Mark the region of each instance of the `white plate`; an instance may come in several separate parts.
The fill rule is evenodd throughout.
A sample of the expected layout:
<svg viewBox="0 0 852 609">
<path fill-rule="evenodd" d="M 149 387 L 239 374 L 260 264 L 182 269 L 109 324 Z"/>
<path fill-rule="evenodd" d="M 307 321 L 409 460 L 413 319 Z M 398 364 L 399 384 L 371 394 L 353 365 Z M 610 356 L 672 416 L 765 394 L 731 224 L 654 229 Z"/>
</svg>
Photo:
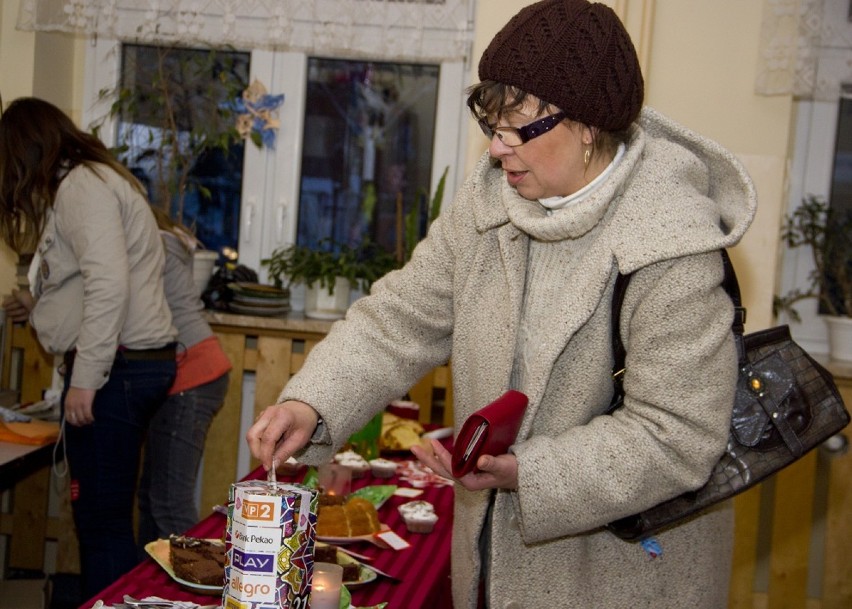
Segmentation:
<svg viewBox="0 0 852 609">
<path fill-rule="evenodd" d="M 436 439 L 438 440 L 446 438 L 451 437 L 453 433 L 453 427 L 445 427 L 437 429 L 422 434 L 422 438 L 432 439 Z"/>
<path fill-rule="evenodd" d="M 349 537 L 341 537 L 317 536 L 316 539 L 320 541 L 336 545 L 342 545 L 359 542 L 360 541 L 366 541 L 383 548 L 387 547 L 386 543 L 380 539 L 375 537 L 375 534 L 370 534 L 366 535 Z M 390 530 L 389 526 L 381 522 L 381 528 L 379 534 Z"/>
<path fill-rule="evenodd" d="M 343 552 L 338 550 L 337 553 L 337 560 L 338 564 L 350 564 L 352 563 L 360 565 L 360 571 L 358 581 L 342 581 L 343 585 L 350 589 L 357 588 L 372 582 L 378 577 L 378 574 L 368 566 L 354 558 Z"/>
<path fill-rule="evenodd" d="M 193 583 L 176 576 L 170 561 L 170 552 L 169 540 L 161 539 L 147 543 L 145 547 L 146 552 L 159 564 L 174 581 L 181 585 L 205 595 L 216 594 L 221 594 L 224 586 L 212 586 Z M 356 588 L 377 580 L 378 574 L 368 566 L 343 552 L 337 551 L 338 563 L 354 563 L 360 566 L 359 577 L 357 581 L 347 581 L 341 582 L 349 589 Z M 208 540 L 217 542 L 222 540 Z"/>
<path fill-rule="evenodd" d="M 323 320 L 335 320 L 342 319 L 346 314 L 337 311 L 325 310 L 315 310 L 309 311 L 305 310 L 304 316 L 309 318 Z"/>
<path fill-rule="evenodd" d="M 170 561 L 170 544 L 168 539 L 160 539 L 150 542 L 145 545 L 145 550 L 167 573 L 171 578 L 179 584 L 202 594 L 210 595 L 221 594 L 224 586 L 224 569 L 223 572 L 223 584 L 218 586 L 206 585 L 190 582 L 176 576 Z M 211 539 L 210 541 L 221 542 L 221 540 Z"/>
</svg>

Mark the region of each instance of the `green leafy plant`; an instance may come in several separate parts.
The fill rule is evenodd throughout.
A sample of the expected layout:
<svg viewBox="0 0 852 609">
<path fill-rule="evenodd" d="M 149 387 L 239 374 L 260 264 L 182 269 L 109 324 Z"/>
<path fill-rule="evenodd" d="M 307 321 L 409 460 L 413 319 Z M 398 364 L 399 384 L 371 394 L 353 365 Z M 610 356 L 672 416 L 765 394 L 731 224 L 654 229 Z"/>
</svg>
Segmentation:
<svg viewBox="0 0 852 609">
<path fill-rule="evenodd" d="M 390 253 L 374 242 L 367 240 L 357 247 L 336 244 L 327 239 L 320 242 L 319 247 L 314 248 L 296 244 L 277 249 L 267 258 L 261 260 L 261 266 L 267 267 L 269 278 L 276 287 L 288 287 L 294 283 L 303 283 L 310 288 L 317 283 L 332 293 L 337 276 L 345 278 L 353 288 L 359 288 L 366 292 L 374 282 L 390 271 L 403 266 L 410 258 L 414 248 L 422 237 L 419 230 L 423 204 L 428 201 L 427 228 L 440 212 L 448 169 L 446 167 L 432 196 L 424 189 L 403 219 L 404 230 L 396 236 L 398 245 L 396 255 Z M 376 198 L 375 190 L 368 185 L 362 206 L 371 210 Z"/>
<path fill-rule="evenodd" d="M 404 258 L 399 262 L 403 264 L 409 260 L 417 243 L 423 238 L 420 232 L 420 221 L 423 203 L 428 201 L 427 218 L 427 229 L 439 214 L 441 209 L 447 174 L 450 167 L 446 167 L 438 183 L 434 194 L 430 199 L 428 191 L 424 188 L 418 193 L 418 197 L 404 218 Z"/>
<path fill-rule="evenodd" d="M 814 268 L 808 276 L 808 285 L 807 289 L 795 288 L 785 295 L 775 297 L 773 307 L 776 314 L 785 310 L 795 321 L 800 321 L 800 316 L 793 306 L 801 300 L 815 298 L 819 301 L 820 311 L 830 315 L 852 317 L 852 214 L 851 210 L 840 211 L 831 207 L 824 198 L 809 194 L 793 213 L 785 217 L 781 235 L 788 248 L 809 247 L 813 256 Z"/>
<path fill-rule="evenodd" d="M 294 283 L 304 283 L 308 288 L 318 284 L 332 293 L 337 277 L 344 277 L 352 287 L 368 291 L 372 283 L 397 266 L 395 257 L 372 241 L 366 241 L 356 248 L 345 245 L 339 246 L 325 239 L 317 249 L 296 244 L 277 249 L 267 258 L 261 260 L 261 266 L 266 267 L 270 279 L 276 287 L 288 287 Z"/>
<path fill-rule="evenodd" d="M 210 200 L 211 192 L 191 174 L 198 161 L 209 152 L 220 151 L 226 158 L 231 152 L 231 147 L 243 141 L 236 127 L 236 114 L 230 101 L 238 97 L 247 85 L 247 67 L 236 61 L 230 52 L 215 49 L 197 50 L 172 47 L 138 47 L 128 53 L 124 76 L 127 80 L 114 89 L 106 89 L 99 92 L 99 99 L 111 101 L 108 113 L 90 127 L 96 136 L 108 118 L 117 118 L 135 129 L 126 128 L 118 133 L 114 154 L 132 170 L 143 167 L 150 168 L 144 174 L 152 179 L 149 187 L 152 201 L 179 222 L 183 222 L 185 197 L 194 190 L 202 200 Z M 152 54 L 156 57 L 154 62 L 141 59 Z"/>
</svg>

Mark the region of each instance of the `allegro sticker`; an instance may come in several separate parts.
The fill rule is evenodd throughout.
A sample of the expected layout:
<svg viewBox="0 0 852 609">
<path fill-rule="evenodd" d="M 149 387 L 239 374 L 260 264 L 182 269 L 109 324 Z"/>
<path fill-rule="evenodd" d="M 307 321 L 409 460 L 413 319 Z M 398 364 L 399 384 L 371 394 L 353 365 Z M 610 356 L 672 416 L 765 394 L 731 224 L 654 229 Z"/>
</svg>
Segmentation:
<svg viewBox="0 0 852 609">
<path fill-rule="evenodd" d="M 270 576 L 241 574 L 237 571 L 232 571 L 230 581 L 229 579 L 227 593 L 229 597 L 235 597 L 240 600 L 244 601 L 259 602 L 272 602 L 276 601 L 276 580 L 275 576 Z"/>
</svg>

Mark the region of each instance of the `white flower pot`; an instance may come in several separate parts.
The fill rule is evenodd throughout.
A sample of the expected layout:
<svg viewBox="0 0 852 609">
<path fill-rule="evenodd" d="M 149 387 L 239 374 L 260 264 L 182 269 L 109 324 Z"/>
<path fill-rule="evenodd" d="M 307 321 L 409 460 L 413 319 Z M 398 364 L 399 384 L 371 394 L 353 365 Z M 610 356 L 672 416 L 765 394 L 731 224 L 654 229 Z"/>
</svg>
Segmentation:
<svg viewBox="0 0 852 609">
<path fill-rule="evenodd" d="M 196 250 L 193 255 L 193 280 L 199 297 L 206 288 L 213 273 L 218 256 L 218 252 L 209 250 Z"/>
<path fill-rule="evenodd" d="M 852 318 L 847 317 L 823 316 L 827 324 L 828 329 L 829 353 L 831 359 L 838 361 L 852 363 Z"/>
<path fill-rule="evenodd" d="M 306 288 L 305 303 L 305 316 L 309 318 L 332 320 L 343 318 L 349 305 L 350 289 L 349 281 L 342 277 L 337 277 L 332 295 L 327 289 L 322 287 L 318 283 Z"/>
</svg>

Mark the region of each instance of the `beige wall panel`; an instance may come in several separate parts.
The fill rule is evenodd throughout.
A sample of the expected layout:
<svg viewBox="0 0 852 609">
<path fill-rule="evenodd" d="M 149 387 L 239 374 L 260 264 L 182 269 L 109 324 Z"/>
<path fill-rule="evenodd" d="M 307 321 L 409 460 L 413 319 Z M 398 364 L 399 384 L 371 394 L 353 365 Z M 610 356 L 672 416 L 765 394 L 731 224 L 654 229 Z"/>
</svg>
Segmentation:
<svg viewBox="0 0 852 609">
<path fill-rule="evenodd" d="M 852 561 L 849 557 L 849 548 L 852 541 L 852 491 L 852 452 L 847 449 L 845 453 L 836 455 L 829 460 L 830 466 L 828 505 L 826 521 L 825 549 L 823 579 L 823 609 L 846 609 L 852 606 Z M 852 407 L 852 378 L 836 378 L 838 386 L 847 408 Z M 852 431 L 848 427 L 844 433 L 848 439 Z"/>
<path fill-rule="evenodd" d="M 16 31 L 15 26 L 18 16 L 19 0 L 0 0 L 0 92 L 4 106 L 16 98 L 33 94 L 35 36 L 31 33 Z M 17 255 L 4 243 L 0 242 L 0 297 L 9 294 L 16 286 L 16 271 Z"/>
<path fill-rule="evenodd" d="M 293 348 L 293 340 L 289 338 L 260 336 L 257 340 L 258 361 L 257 359 L 254 409 L 255 417 L 259 415 L 265 408 L 276 403 L 280 393 L 290 376 L 291 355 Z M 250 461 L 250 469 L 253 470 L 261 463 L 256 459 L 252 457 Z"/>
<path fill-rule="evenodd" d="M 478 82 L 478 62 L 483 52 L 494 36 L 505 24 L 505 23 L 523 7 L 533 3 L 531 0 L 477 0 L 475 20 L 476 28 L 472 50 L 471 69 L 468 85 Z M 465 157 L 465 167 L 464 176 L 469 174 L 482 154 L 487 148 L 488 143 L 477 125 L 469 118 L 467 150 Z M 471 116 L 466 110 L 466 116 Z"/>
<path fill-rule="evenodd" d="M 229 486 L 237 479 L 237 470 L 236 457 L 242 440 L 237 432 L 240 428 L 242 402 L 241 381 L 244 369 L 242 356 L 245 346 L 245 338 L 242 334 L 216 333 L 221 345 L 232 364 L 229 380 L 229 388 L 222 408 L 213 419 L 205 443 L 202 471 L 201 514 L 206 514 L 213 506 L 227 501 Z"/>
<path fill-rule="evenodd" d="M 285 337 L 269 337 L 259 336 L 257 342 L 258 360 L 256 366 L 255 410 L 256 416 L 268 406 L 275 404 L 284 386 L 290 377 L 293 346 L 293 340 Z"/>
<path fill-rule="evenodd" d="M 735 522 L 734 536 L 735 542 L 733 550 L 731 580 L 730 579 L 728 609 L 753 609 L 752 593 L 756 577 L 761 493 L 761 487 L 759 486 L 743 493 L 734 498 Z"/>
<path fill-rule="evenodd" d="M 740 154 L 763 154 L 786 156 L 791 104 L 789 98 L 757 96 L 754 87 L 762 14 L 762 2 L 742 2 L 738 0 L 656 0 L 649 73 L 646 77 L 646 102 L 681 123 L 718 141 L 728 148 Z"/>
<path fill-rule="evenodd" d="M 0 0 L 0 91 L 4 106 L 15 98 L 34 95 L 54 103 L 79 123 L 82 112 L 83 61 L 85 40 L 80 37 L 58 33 L 36 33 L 19 31 L 15 27 L 18 18 L 19 0 Z M 17 255 L 4 243 L 0 243 L 0 297 L 9 294 L 16 286 L 16 271 Z"/>
<path fill-rule="evenodd" d="M 28 32 L 22 32 L 15 29 L 18 16 L 19 0 L 0 0 L 0 91 L 3 97 L 4 105 L 13 99 L 19 97 L 32 95 L 35 66 L 34 48 L 35 44 L 35 34 Z"/>
<path fill-rule="evenodd" d="M 75 99 L 75 93 L 80 86 L 74 82 L 82 80 L 77 77 L 76 61 L 74 61 L 77 48 L 75 37 L 69 34 L 59 33 L 37 33 L 35 37 L 35 61 L 36 71 L 33 77 L 33 95 L 55 104 L 80 125 L 81 109 Z"/>
<path fill-rule="evenodd" d="M 780 225 L 783 206 L 786 162 L 783 156 L 738 154 L 739 158 L 754 181 L 758 196 L 758 209 L 754 222 L 732 254 L 735 263 L 743 297 L 743 301 L 748 310 L 747 333 L 769 327 L 775 324 L 772 314 L 772 299 L 778 279 L 778 262 L 780 254 Z"/>
<path fill-rule="evenodd" d="M 772 523 L 770 574 L 768 600 L 770 609 L 799 609 L 805 606 L 807 588 L 814 494 L 814 484 L 817 454 L 813 451 L 775 475 L 775 493 Z"/>
<path fill-rule="evenodd" d="M 792 101 L 786 97 L 764 97 L 754 94 L 754 86 L 763 3 L 726 0 L 707 2 L 700 0 L 656 0 L 650 66 L 646 79 L 646 103 L 688 127 L 717 141 L 738 156 L 754 179 L 758 195 L 759 207 L 755 222 L 733 254 L 749 314 L 748 332 L 773 325 L 771 305 L 777 277 L 778 241 L 781 210 L 785 208 L 786 157 L 791 130 Z"/>
</svg>

